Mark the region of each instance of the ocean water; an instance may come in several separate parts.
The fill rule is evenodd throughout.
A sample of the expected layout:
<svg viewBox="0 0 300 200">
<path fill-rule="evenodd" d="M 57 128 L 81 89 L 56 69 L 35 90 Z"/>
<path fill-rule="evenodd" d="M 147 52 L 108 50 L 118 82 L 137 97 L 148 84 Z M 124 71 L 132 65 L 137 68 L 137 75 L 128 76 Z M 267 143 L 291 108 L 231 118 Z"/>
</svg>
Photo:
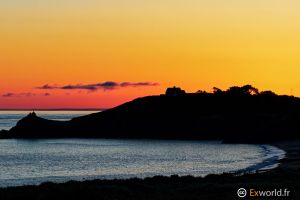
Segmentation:
<svg viewBox="0 0 300 200">
<path fill-rule="evenodd" d="M 182 175 L 204 176 L 210 174 L 219 174 L 225 172 L 253 171 L 259 169 L 266 169 L 276 167 L 278 159 L 284 157 L 284 151 L 270 145 L 222 144 L 217 141 L 182 141 L 160 140 L 131 140 L 97 139 L 58 139 L 36 140 L 0 140 L 0 187 L 39 184 L 46 181 L 61 182 L 72 180 L 82 180 L 100 178 L 105 179 L 142 177 L 151 177 L 157 175 L 163 175 L 167 176 L 175 174 Z M 66 120 L 87 113 L 77 112 L 61 111 L 52 113 L 46 112 L 39 115 L 52 119 Z M 10 118 L 6 119 L 4 115 L 1 116 L 0 123 L 5 127 L 9 127 L 9 123 L 14 124 L 18 117 L 24 114 L 15 112 L 13 118 L 10 112 Z"/>
</svg>

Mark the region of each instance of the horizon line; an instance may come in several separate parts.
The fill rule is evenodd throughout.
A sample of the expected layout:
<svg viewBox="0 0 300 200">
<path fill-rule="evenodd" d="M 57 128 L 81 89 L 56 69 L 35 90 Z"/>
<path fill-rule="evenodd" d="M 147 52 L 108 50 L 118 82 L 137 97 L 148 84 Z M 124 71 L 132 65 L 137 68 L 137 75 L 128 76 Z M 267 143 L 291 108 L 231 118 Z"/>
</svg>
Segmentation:
<svg viewBox="0 0 300 200">
<path fill-rule="evenodd" d="M 0 108 L 0 111 L 96 111 L 100 110 L 101 111 L 106 110 L 111 108 L 40 108 L 36 109 L 24 108 Z"/>
</svg>

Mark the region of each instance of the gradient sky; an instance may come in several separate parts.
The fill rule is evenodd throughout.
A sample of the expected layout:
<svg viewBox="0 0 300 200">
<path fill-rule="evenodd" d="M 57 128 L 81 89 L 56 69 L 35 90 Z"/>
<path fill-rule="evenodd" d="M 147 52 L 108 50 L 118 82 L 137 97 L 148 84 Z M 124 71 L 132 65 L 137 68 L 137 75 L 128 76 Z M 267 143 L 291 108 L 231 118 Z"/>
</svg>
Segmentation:
<svg viewBox="0 0 300 200">
<path fill-rule="evenodd" d="M 0 108 L 58 108 L 111 107 L 140 96 L 163 93 L 166 87 L 177 85 L 190 92 L 200 90 L 210 90 L 215 86 L 225 89 L 233 85 L 251 84 L 263 90 L 270 89 L 280 94 L 292 94 L 300 97 L 300 0 L 155 0 L 149 1 L 133 0 L 8 0 L 0 2 Z M 107 81 L 135 83 L 159 83 L 159 85 L 118 87 L 109 90 L 63 89 L 58 88 L 68 85 L 107 83 Z M 46 84 L 57 87 L 56 89 L 37 89 Z"/>
</svg>

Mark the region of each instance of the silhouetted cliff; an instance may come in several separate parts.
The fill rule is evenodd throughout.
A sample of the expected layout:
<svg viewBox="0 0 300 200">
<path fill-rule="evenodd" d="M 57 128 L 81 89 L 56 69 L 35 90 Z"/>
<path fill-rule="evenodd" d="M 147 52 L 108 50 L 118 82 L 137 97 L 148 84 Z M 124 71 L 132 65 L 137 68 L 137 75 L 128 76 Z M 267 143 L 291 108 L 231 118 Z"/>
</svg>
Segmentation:
<svg viewBox="0 0 300 200">
<path fill-rule="evenodd" d="M 187 94 L 175 96 L 164 95 L 139 98 L 111 109 L 101 112 L 76 118 L 66 122 L 53 121 L 40 118 L 34 114 L 31 114 L 19 121 L 16 126 L 7 132 L 1 134 L 1 138 L 64 138 L 68 137 L 99 138 L 141 138 L 174 139 L 213 140 L 222 140 L 226 142 L 264 143 L 281 140 L 287 140 L 299 138 L 300 124 L 300 99 L 295 97 L 287 96 L 280 96 L 269 91 L 261 92 L 249 85 L 241 87 L 232 87 L 225 92 L 215 87 L 213 93 L 209 93 L 201 91 L 197 93 Z"/>
</svg>

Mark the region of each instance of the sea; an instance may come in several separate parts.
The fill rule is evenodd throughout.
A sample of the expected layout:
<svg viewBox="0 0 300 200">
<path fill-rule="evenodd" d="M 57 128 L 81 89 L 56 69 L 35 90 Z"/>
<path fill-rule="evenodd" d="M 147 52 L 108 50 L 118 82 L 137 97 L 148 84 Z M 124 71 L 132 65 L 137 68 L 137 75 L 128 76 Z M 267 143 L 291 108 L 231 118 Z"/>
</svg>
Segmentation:
<svg viewBox="0 0 300 200">
<path fill-rule="evenodd" d="M 277 147 L 265 144 L 260 145 L 240 144 L 222 144 L 221 141 L 189 141 L 167 140 L 137 140 L 115 139 L 28 139 L 4 139 L 0 141 L 0 187 L 5 187 L 27 185 L 36 185 L 46 182 L 64 182 L 72 180 L 113 179 L 141 178 L 150 177 L 161 175 L 166 176 L 176 175 L 183 176 L 187 175 L 196 176 L 205 176 L 209 174 L 234 173 L 238 173 L 249 172 L 259 170 L 267 170 L 277 166 L 279 160 L 285 156 L 285 152 Z M 60 110 L 58 111 L 36 111 L 37 115 L 49 119 L 66 121 L 76 117 L 99 111 L 80 111 Z M 0 129 L 4 129 L 8 130 L 16 124 L 18 120 L 27 115 L 29 111 L 0 111 Z"/>
</svg>

